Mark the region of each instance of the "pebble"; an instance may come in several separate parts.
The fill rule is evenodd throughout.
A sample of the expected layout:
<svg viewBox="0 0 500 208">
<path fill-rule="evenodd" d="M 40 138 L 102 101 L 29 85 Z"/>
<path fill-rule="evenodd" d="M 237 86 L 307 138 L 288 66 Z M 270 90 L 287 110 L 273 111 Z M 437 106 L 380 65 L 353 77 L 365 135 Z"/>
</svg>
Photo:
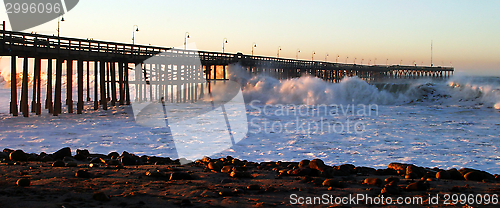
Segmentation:
<svg viewBox="0 0 500 208">
<path fill-rule="evenodd" d="M 442 170 L 436 173 L 436 178 L 439 179 L 451 179 L 451 176 L 449 172 L 444 170 Z"/>
<path fill-rule="evenodd" d="M 52 167 L 65 167 L 66 165 L 63 161 L 59 160 L 57 161 L 56 161 L 52 163 Z"/>
<path fill-rule="evenodd" d="M 383 182 L 381 179 L 377 178 L 366 178 L 363 183 L 364 184 L 376 186 L 381 186 Z"/>
<path fill-rule="evenodd" d="M 27 161 L 28 157 L 27 155 L 24 151 L 20 150 L 16 150 L 12 152 L 9 155 L 9 159 L 13 161 Z"/>
<path fill-rule="evenodd" d="M 312 169 L 316 170 L 321 171 L 327 168 L 328 166 L 327 167 L 321 159 L 314 159 L 309 162 L 309 167 Z"/>
<path fill-rule="evenodd" d="M 24 178 L 20 178 L 22 179 L 18 179 L 16 183 L 18 186 L 22 187 L 26 187 L 31 185 L 31 183 L 30 179 Z"/>
<path fill-rule="evenodd" d="M 322 183 L 323 186 L 328 187 L 344 188 L 346 186 L 343 183 L 337 180 L 331 179 L 325 179 Z"/>
<path fill-rule="evenodd" d="M 464 176 L 465 180 L 470 181 L 484 181 L 482 180 L 486 178 L 484 178 L 482 173 L 478 171 L 469 171 L 471 172 L 467 172 Z"/>
<path fill-rule="evenodd" d="M 463 176 L 457 169 L 453 168 L 446 171 L 449 173 L 450 177 L 450 179 L 457 180 L 465 180 Z"/>
<path fill-rule="evenodd" d="M 401 180 L 397 177 L 389 177 L 385 179 L 385 182 L 388 183 L 395 181 L 395 183 L 397 183 Z"/>
<path fill-rule="evenodd" d="M 71 157 L 71 149 L 68 147 L 64 147 L 66 148 L 63 148 L 59 150 L 52 154 L 52 157 L 56 160 L 63 160 L 65 156 Z"/>
<path fill-rule="evenodd" d="M 298 167 L 300 168 L 309 167 L 310 160 L 303 160 L 299 162 Z"/>
</svg>

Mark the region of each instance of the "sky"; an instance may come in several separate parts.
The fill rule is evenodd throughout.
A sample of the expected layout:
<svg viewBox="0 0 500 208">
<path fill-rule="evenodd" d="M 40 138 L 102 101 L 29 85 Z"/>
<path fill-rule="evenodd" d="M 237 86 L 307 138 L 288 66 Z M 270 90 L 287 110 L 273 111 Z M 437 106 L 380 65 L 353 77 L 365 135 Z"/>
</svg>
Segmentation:
<svg viewBox="0 0 500 208">
<path fill-rule="evenodd" d="M 82 0 L 75 8 L 64 15 L 65 22 L 61 22 L 61 36 L 118 42 L 131 43 L 135 24 L 140 30 L 134 34 L 136 44 L 172 47 L 183 46 L 185 33 L 189 33 L 188 44 L 195 43 L 198 50 L 211 51 L 222 51 L 223 40 L 227 37 L 225 52 L 251 54 L 252 47 L 255 42 L 254 54 L 264 56 L 276 56 L 280 47 L 280 57 L 295 58 L 299 49 L 299 59 L 313 60 L 335 62 L 338 56 L 338 62 L 364 64 L 381 64 L 430 65 L 431 55 L 431 40 L 433 44 L 433 65 L 454 66 L 458 74 L 489 75 L 500 76 L 500 1 L 496 0 L 467 1 L 461 0 L 442 0 L 438 1 L 416 0 L 339 0 L 317 1 L 271 0 L 265 1 L 255 0 L 249 1 L 167 0 Z M 24 31 L 50 35 L 57 34 L 57 19 Z M 7 20 L 7 29 L 10 29 L 4 6 L 0 6 L 0 20 Z"/>
</svg>

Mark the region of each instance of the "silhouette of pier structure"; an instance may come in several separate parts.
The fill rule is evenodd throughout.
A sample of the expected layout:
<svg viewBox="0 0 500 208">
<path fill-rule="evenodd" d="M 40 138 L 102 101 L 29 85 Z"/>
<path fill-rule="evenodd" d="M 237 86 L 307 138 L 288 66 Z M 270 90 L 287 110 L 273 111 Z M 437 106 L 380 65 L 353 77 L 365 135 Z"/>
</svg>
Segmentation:
<svg viewBox="0 0 500 208">
<path fill-rule="evenodd" d="M 10 31 L 6 31 L 4 25 L 0 39 L 0 56 L 11 56 L 11 92 L 10 113 L 16 117 L 20 111 L 27 118 L 31 112 L 40 115 L 42 111 L 42 99 L 45 99 L 43 107 L 56 116 L 62 113 L 63 106 L 62 93 L 63 81 L 66 82 L 65 106 L 68 113 L 74 113 L 74 105 L 76 104 L 76 113 L 81 114 L 84 110 L 85 102 L 92 102 L 94 110 L 102 109 L 107 110 L 109 106 L 124 105 L 130 105 L 130 99 L 129 72 L 137 66 L 141 66 L 145 75 L 135 74 L 135 81 L 145 81 L 150 85 L 155 85 L 154 81 L 160 81 L 168 76 L 175 76 L 179 80 L 194 75 L 185 69 L 193 68 L 203 69 L 198 71 L 206 80 L 208 84 L 204 89 L 202 84 L 197 84 L 194 88 L 177 84 L 177 89 L 192 90 L 169 96 L 169 88 L 173 92 L 173 87 L 160 89 L 164 91 L 153 96 L 150 90 L 149 100 L 159 100 L 161 95 L 167 97 L 168 102 L 185 102 L 191 100 L 195 100 L 206 91 L 210 91 L 210 82 L 228 79 L 228 65 L 238 63 L 252 73 L 269 75 L 279 79 L 285 79 L 299 77 L 305 74 L 318 77 L 328 82 L 338 82 L 346 76 L 356 76 L 367 81 L 383 78 L 411 78 L 426 77 L 445 78 L 453 75 L 454 67 L 438 67 L 387 65 L 367 65 L 345 64 L 320 61 L 312 61 L 250 55 L 202 51 L 184 50 L 163 47 L 151 46 L 44 35 Z M 201 66 L 180 67 L 184 63 L 171 63 L 180 66 L 171 68 L 150 66 L 143 64 L 144 60 L 161 53 L 173 57 L 182 57 L 197 56 L 200 60 Z M 41 98 L 42 84 L 42 61 L 46 66 L 46 75 L 45 98 Z M 18 77 L 22 77 L 21 84 L 21 94 L 19 102 L 17 93 Z M 22 76 L 18 76 L 17 62 L 22 60 Z M 73 87 L 76 81 L 77 90 L 76 103 L 73 99 Z M 145 93 L 136 94 L 136 99 L 147 99 Z M 31 103 L 29 101 L 30 80 L 32 96 Z M 137 90 L 143 90 L 144 86 L 136 85 Z M 72 78 L 76 70 L 76 80 Z M 94 80 L 93 87 L 89 81 Z M 69 75 L 63 80 L 64 74 Z M 29 63 L 33 64 L 31 71 Z"/>
</svg>

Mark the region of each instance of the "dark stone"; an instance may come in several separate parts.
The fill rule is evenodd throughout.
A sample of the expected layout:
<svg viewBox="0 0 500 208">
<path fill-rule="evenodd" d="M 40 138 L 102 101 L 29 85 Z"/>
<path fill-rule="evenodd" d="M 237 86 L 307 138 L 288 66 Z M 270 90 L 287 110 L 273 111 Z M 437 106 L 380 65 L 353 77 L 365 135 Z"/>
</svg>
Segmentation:
<svg viewBox="0 0 500 208">
<path fill-rule="evenodd" d="M 3 149 L 3 152 L 7 154 L 9 154 L 15 150 L 13 150 L 8 148 L 4 148 L 6 149 Z"/>
<path fill-rule="evenodd" d="M 436 173 L 436 178 L 439 179 L 451 179 L 451 176 L 449 172 L 444 170 L 442 170 Z"/>
<path fill-rule="evenodd" d="M 63 161 L 59 160 L 56 161 L 52 163 L 52 167 L 65 167 L 66 165 Z"/>
<path fill-rule="evenodd" d="M 54 160 L 50 155 L 46 155 L 42 157 L 41 160 L 41 161 L 46 162 L 54 161 Z"/>
<path fill-rule="evenodd" d="M 233 166 L 223 166 L 222 169 L 219 170 L 223 173 L 228 173 L 232 172 L 233 168 Z"/>
<path fill-rule="evenodd" d="M 220 161 L 211 161 L 213 162 L 209 162 L 207 166 L 210 170 L 219 171 L 221 171 L 222 168 L 221 163 Z"/>
<path fill-rule="evenodd" d="M 91 178 L 92 176 L 93 175 L 86 170 L 78 170 L 75 174 L 76 177 L 81 178 Z"/>
<path fill-rule="evenodd" d="M 82 154 L 76 154 L 73 158 L 76 160 L 81 161 L 86 160 L 88 156 L 86 156 Z"/>
<path fill-rule="evenodd" d="M 401 171 L 406 171 L 407 166 L 411 164 L 397 163 L 391 163 L 388 165 L 388 169 L 391 169 L 396 171 L 403 170 Z"/>
<path fill-rule="evenodd" d="M 20 178 L 22 179 L 18 179 L 16 183 L 18 186 L 22 187 L 26 187 L 31 185 L 31 183 L 30 179 L 24 178 Z"/>
<path fill-rule="evenodd" d="M 303 160 L 299 162 L 298 167 L 300 168 L 309 167 L 310 160 Z"/>
<path fill-rule="evenodd" d="M 328 166 L 324 164 L 324 162 L 320 159 L 314 159 L 309 162 L 309 168 L 320 171 L 323 170 L 328 167 Z"/>
<path fill-rule="evenodd" d="M 446 171 L 449 173 L 450 177 L 450 179 L 457 180 L 465 180 L 465 178 L 463 176 L 457 169 L 453 168 Z"/>
<path fill-rule="evenodd" d="M 381 186 L 383 183 L 383 181 L 381 179 L 377 178 L 366 178 L 363 183 L 369 185 L 377 186 Z"/>
<path fill-rule="evenodd" d="M 422 167 L 418 167 L 414 165 L 411 164 L 406 167 L 406 175 L 412 176 L 410 178 L 414 179 L 415 178 L 420 178 L 425 175 L 425 171 Z"/>
<path fill-rule="evenodd" d="M 120 157 L 120 162 L 125 166 L 136 165 L 137 163 L 137 161 L 135 157 L 131 155 L 127 154 L 128 155 L 122 154 L 121 159 Z"/>
<path fill-rule="evenodd" d="M 16 150 L 11 152 L 10 151 L 9 158 L 10 160 L 15 161 L 26 161 L 28 160 L 28 156 L 27 155 L 24 151 L 20 150 Z"/>
<path fill-rule="evenodd" d="M 85 149 L 83 150 L 77 149 L 76 152 L 77 155 L 82 155 L 80 156 L 88 157 L 90 155 L 89 151 Z"/>
<path fill-rule="evenodd" d="M 116 159 L 120 156 L 119 153 L 116 152 L 112 152 L 107 155 L 107 156 L 112 159 Z"/>
<path fill-rule="evenodd" d="M 297 176 L 303 176 L 310 175 L 312 171 L 311 169 L 306 167 L 307 168 L 301 168 L 290 170 L 288 171 L 288 175 Z"/>
<path fill-rule="evenodd" d="M 110 159 L 112 160 L 108 160 L 106 163 L 107 165 L 112 166 L 120 165 L 120 162 L 119 161 L 115 159 Z"/>
<path fill-rule="evenodd" d="M 8 154 L 4 152 L 0 152 L 0 159 L 7 158 L 9 158 L 9 155 Z"/>
<path fill-rule="evenodd" d="M 397 177 L 389 177 L 384 180 L 386 181 L 384 182 L 389 183 L 394 181 L 396 183 L 397 183 L 401 180 Z"/>
<path fill-rule="evenodd" d="M 411 184 L 407 185 L 406 190 L 409 191 L 425 191 L 429 188 L 429 184 L 427 182 L 421 181 L 416 181 L 418 182 L 409 183 Z"/>
<path fill-rule="evenodd" d="M 63 148 L 59 150 L 52 154 L 52 157 L 56 160 L 62 160 L 67 156 L 71 157 L 72 156 L 71 153 L 71 149 L 68 147 L 64 147 L 66 148 Z"/>
<path fill-rule="evenodd" d="M 350 174 L 355 173 L 355 166 L 351 164 L 345 164 L 335 167 L 336 170 L 341 171 L 347 174 Z"/>
<path fill-rule="evenodd" d="M 191 175 L 189 173 L 181 172 L 175 172 L 171 173 L 169 180 L 191 180 L 193 179 Z"/>
<path fill-rule="evenodd" d="M 485 179 L 482 173 L 478 171 L 469 171 L 471 172 L 467 172 L 464 176 L 465 180 L 470 181 L 483 181 L 481 180 Z"/>
<path fill-rule="evenodd" d="M 94 194 L 93 197 L 94 200 L 103 202 L 108 201 L 110 200 L 109 196 L 108 196 L 105 194 L 101 192 L 98 192 Z"/>
<path fill-rule="evenodd" d="M 337 180 L 333 179 L 325 179 L 322 183 L 323 186 L 328 187 L 344 188 L 345 187 L 344 183 L 341 182 Z"/>
</svg>

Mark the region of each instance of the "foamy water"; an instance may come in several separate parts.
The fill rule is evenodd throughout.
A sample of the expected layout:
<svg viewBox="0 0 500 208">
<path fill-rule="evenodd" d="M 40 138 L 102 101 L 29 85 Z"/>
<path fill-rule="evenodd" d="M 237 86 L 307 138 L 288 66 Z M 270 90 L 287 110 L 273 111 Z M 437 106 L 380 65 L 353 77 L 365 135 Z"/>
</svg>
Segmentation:
<svg viewBox="0 0 500 208">
<path fill-rule="evenodd" d="M 329 83 L 313 77 L 304 77 L 282 81 L 266 76 L 252 76 L 237 70 L 237 76 L 243 87 L 249 125 L 249 133 L 241 142 L 215 156 L 229 155 L 253 161 L 299 161 L 303 159 L 320 158 L 332 165 L 351 163 L 357 166 L 381 167 L 393 162 L 413 163 L 417 165 L 442 168 L 461 167 L 477 168 L 500 174 L 500 157 L 498 150 L 500 135 L 500 79 L 492 77 L 457 77 L 444 81 L 422 80 L 409 80 L 395 84 L 390 83 L 371 85 L 358 78 L 347 78 L 337 84 Z M 176 157 L 175 146 L 167 129 L 142 127 L 135 123 L 129 107 L 117 107 L 105 112 L 88 111 L 85 115 L 63 115 L 54 117 L 44 112 L 43 116 L 21 117 L 13 118 L 8 115 L 10 90 L 3 87 L 0 91 L 1 104 L 0 109 L 0 147 L 5 148 L 23 149 L 29 152 L 51 152 L 66 146 L 77 148 L 86 148 L 93 152 L 127 151 L 139 154 Z M 201 133 L 205 130 L 192 127 Z M 10 76 L 3 73 L 1 77 Z"/>
</svg>

